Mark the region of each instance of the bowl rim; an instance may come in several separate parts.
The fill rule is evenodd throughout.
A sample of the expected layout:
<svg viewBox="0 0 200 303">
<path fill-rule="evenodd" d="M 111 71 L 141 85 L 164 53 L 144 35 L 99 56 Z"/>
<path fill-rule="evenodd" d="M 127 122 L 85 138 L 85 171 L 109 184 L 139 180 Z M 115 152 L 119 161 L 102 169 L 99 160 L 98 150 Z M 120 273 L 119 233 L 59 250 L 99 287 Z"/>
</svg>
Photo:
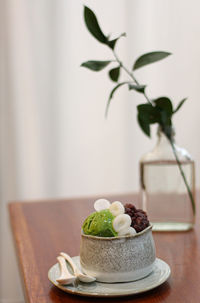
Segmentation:
<svg viewBox="0 0 200 303">
<path fill-rule="evenodd" d="M 150 225 L 140 232 L 133 235 L 116 236 L 114 237 L 103 237 L 91 235 L 88 235 L 84 234 L 83 230 L 81 228 L 81 236 L 82 238 L 86 238 L 98 240 L 109 241 L 111 240 L 114 241 L 122 239 L 130 239 L 135 238 L 142 235 L 143 234 L 150 230 L 152 230 L 153 226 L 150 222 Z"/>
</svg>

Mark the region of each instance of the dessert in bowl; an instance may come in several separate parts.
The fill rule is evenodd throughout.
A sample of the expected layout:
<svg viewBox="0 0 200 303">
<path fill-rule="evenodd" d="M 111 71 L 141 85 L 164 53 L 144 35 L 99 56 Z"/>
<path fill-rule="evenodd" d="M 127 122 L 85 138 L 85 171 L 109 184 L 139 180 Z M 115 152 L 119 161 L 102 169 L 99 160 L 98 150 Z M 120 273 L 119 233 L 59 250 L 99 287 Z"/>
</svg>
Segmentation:
<svg viewBox="0 0 200 303">
<path fill-rule="evenodd" d="M 144 211 L 136 209 L 134 205 L 130 204 L 123 206 L 121 202 L 115 202 L 110 205 L 110 202 L 104 199 L 100 199 L 95 202 L 94 206 L 96 211 L 86 218 L 83 224 L 81 234 L 80 262 L 83 272 L 96 278 L 97 281 L 110 283 L 134 281 L 143 278 L 152 272 L 155 260 L 156 259 L 154 242 L 152 234 L 152 227 L 150 224 Z"/>
</svg>

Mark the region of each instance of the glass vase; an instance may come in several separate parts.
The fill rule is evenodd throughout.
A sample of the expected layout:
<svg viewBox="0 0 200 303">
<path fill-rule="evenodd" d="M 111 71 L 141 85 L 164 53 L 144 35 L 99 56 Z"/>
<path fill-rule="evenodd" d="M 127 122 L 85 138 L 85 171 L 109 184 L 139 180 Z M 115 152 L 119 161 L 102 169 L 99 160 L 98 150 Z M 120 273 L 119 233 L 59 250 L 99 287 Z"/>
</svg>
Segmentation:
<svg viewBox="0 0 200 303">
<path fill-rule="evenodd" d="M 156 146 L 152 151 L 147 153 L 141 158 L 140 165 L 140 181 L 142 196 L 142 208 L 146 211 L 155 231 L 185 231 L 193 228 L 195 220 L 195 216 L 190 198 L 182 176 L 179 169 L 171 146 L 169 141 L 163 132 L 159 129 L 157 133 L 158 137 Z M 186 150 L 175 145 L 175 149 L 181 164 L 184 173 L 192 194 L 195 201 L 195 165 L 190 155 Z"/>
</svg>

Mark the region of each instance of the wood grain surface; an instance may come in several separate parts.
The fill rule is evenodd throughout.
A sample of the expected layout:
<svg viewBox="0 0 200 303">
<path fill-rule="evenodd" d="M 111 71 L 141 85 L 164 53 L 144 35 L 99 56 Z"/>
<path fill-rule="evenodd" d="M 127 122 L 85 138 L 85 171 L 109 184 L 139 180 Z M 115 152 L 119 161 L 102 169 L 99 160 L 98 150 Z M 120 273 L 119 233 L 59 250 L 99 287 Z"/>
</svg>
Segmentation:
<svg viewBox="0 0 200 303">
<path fill-rule="evenodd" d="M 199 230 L 200 232 L 198 198 L 197 201 L 197 217 L 195 229 L 189 232 L 153 233 L 156 245 L 157 256 L 167 262 L 170 266 L 172 271 L 171 276 L 167 282 L 155 289 L 141 295 L 110 299 L 102 298 L 89 298 L 72 295 L 65 293 L 58 289 L 50 283 L 47 277 L 47 273 L 50 267 L 56 263 L 56 256 L 62 251 L 66 251 L 72 256 L 79 255 L 80 237 L 80 231 L 82 223 L 85 217 L 93 211 L 93 202 L 97 197 L 89 198 L 34 202 L 18 202 L 9 204 L 10 219 L 15 243 L 26 301 L 32 303 L 47 303 L 51 302 L 55 303 L 78 302 L 147 302 L 156 303 L 160 302 L 181 303 L 200 303 L 200 241 Z M 117 195 L 119 196 L 108 197 L 111 201 L 118 200 L 125 202 L 134 202 L 137 206 L 138 200 L 138 195 Z"/>
</svg>

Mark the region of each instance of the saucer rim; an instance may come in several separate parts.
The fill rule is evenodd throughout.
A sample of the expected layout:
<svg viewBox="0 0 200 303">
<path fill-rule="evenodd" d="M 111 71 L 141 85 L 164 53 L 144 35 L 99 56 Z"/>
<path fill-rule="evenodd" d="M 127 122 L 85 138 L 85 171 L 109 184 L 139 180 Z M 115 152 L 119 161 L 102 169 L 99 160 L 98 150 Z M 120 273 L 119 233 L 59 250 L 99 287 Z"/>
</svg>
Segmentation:
<svg viewBox="0 0 200 303">
<path fill-rule="evenodd" d="M 162 277 L 163 278 L 153 285 L 149 287 L 147 286 L 138 290 L 134 291 L 132 290 L 120 293 L 114 294 L 116 293 L 92 293 L 85 291 L 78 290 L 74 289 L 70 289 L 65 286 L 60 285 L 51 279 L 50 274 L 52 270 L 57 264 L 58 263 L 55 264 L 49 269 L 48 274 L 48 278 L 51 283 L 56 287 L 60 289 L 69 294 L 77 295 L 87 297 L 114 297 L 118 297 L 136 295 L 149 291 L 161 285 L 165 282 L 167 281 L 170 276 L 171 272 L 170 266 L 163 260 L 160 258 L 156 258 L 155 267 L 156 265 L 157 267 L 160 262 L 165 264 L 166 270 Z M 133 283 L 139 281 L 138 279 L 137 281 L 127 282 L 107 283 L 95 281 L 96 283 L 101 284 L 107 284 L 112 285 L 123 283 Z M 149 274 L 149 275 L 139 280 L 147 279 L 152 273 Z M 75 256 L 71 259 L 76 258 L 80 258 L 79 256 Z"/>
</svg>

